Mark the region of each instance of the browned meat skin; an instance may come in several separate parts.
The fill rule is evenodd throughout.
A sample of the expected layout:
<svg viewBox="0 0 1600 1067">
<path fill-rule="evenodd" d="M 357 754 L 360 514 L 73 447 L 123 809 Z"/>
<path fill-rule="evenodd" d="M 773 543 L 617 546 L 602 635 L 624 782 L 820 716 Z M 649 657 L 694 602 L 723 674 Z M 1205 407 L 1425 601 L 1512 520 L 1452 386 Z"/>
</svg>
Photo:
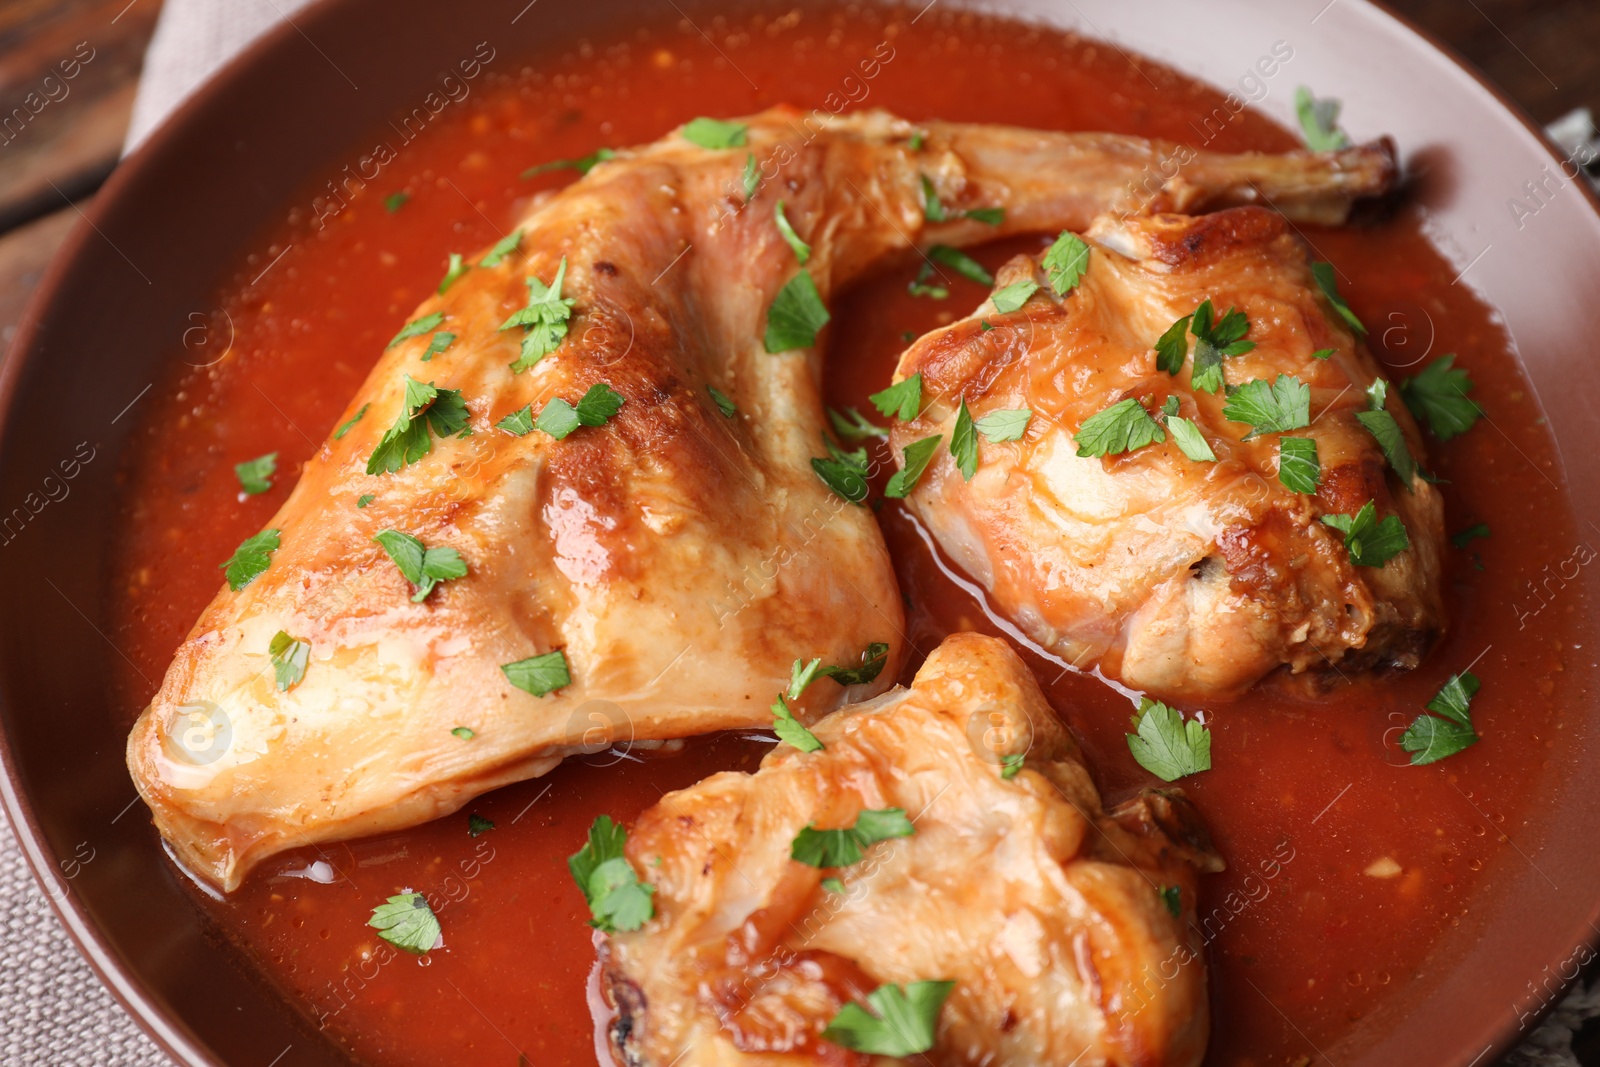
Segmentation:
<svg viewBox="0 0 1600 1067">
<path fill-rule="evenodd" d="M 1302 246 L 1276 213 L 1240 207 L 1199 218 L 1171 215 L 1098 221 L 1089 231 L 1091 265 L 1066 300 L 1056 297 L 1034 261 L 1022 256 L 1004 267 L 996 286 L 1032 279 L 1046 286 L 1018 312 L 1000 315 L 988 301 L 966 319 L 918 340 L 900 359 L 897 379 L 921 372 L 930 404 L 916 421 L 894 426 L 895 449 L 935 433 L 951 434 L 961 396 L 977 419 L 994 410 L 1028 408 L 1034 413 L 1025 438 L 1012 444 L 981 441 L 979 471 L 966 483 L 943 450 L 908 501 L 951 558 L 988 588 L 994 604 L 1036 640 L 1070 662 L 1159 695 L 1200 699 L 1236 693 L 1282 664 L 1294 672 L 1412 666 L 1446 625 L 1440 590 L 1442 505 L 1435 487 L 1418 477 L 1405 486 L 1389 467 L 1375 439 L 1355 418 L 1378 371 L 1368 350 L 1319 295 Z M 1310 386 L 1312 426 L 1291 433 L 1317 441 L 1323 481 L 1316 496 L 1296 495 L 1278 481 L 1276 433 L 1242 440 L 1252 427 L 1223 418 L 1226 396 L 1191 389 L 1192 357 L 1176 379 L 1157 368 L 1154 341 L 1208 297 L 1219 315 L 1235 305 L 1248 316 L 1254 351 L 1224 361 L 1228 385 L 1292 374 Z M 1210 442 L 1218 463 L 1191 462 L 1173 440 L 1103 459 L 1078 457 L 1072 436 L 1090 416 L 1127 397 L 1139 397 L 1152 412 L 1173 396 Z M 1324 514 L 1354 514 L 1368 500 L 1404 521 L 1412 547 L 1380 568 L 1353 566 L 1339 534 L 1319 521 Z M 1397 394 L 1387 402 L 1418 462 L 1426 462 L 1421 438 Z M 1311 356 L 1325 347 L 1336 350 L 1326 361 Z"/>
<path fill-rule="evenodd" d="M 813 727 L 825 748 L 806 754 L 782 744 L 754 775 L 730 771 L 668 796 L 641 816 L 628 841 L 628 859 L 655 888 L 655 916 L 641 931 L 610 936 L 604 971 L 619 1016 L 612 1032 L 620 1057 L 636 1067 L 896 1063 L 846 1051 L 819 1036 L 841 1006 L 884 983 L 954 979 L 932 1052 L 905 1062 L 1023 1067 L 1194 1066 L 1204 1054 L 1208 1025 L 1202 939 L 1193 919 L 1197 871 L 1221 867 L 1182 794 L 1150 793 L 1106 814 L 1079 751 L 1016 654 L 1000 639 L 957 633 L 932 653 L 911 687 L 831 714 Z M 818 870 L 789 859 L 791 843 L 801 828 L 851 826 L 861 810 L 897 807 L 913 818 L 916 834 L 871 846 L 860 863 L 835 871 Z M 1010 781 L 1002 777 L 1002 756 L 1027 751 L 1023 769 Z M 1161 888 L 1177 887 L 1181 915 L 1171 914 Z M 822 878 L 837 875 L 846 885 L 842 894 L 820 888 Z"/>
<path fill-rule="evenodd" d="M 808 269 L 824 298 L 883 255 L 920 243 L 962 243 L 1026 229 L 1082 225 L 1105 208 L 1134 208 L 1149 199 L 1152 178 L 1189 207 L 1259 195 L 1316 214 L 1387 185 L 1393 165 L 1381 147 L 1318 155 L 1196 157 L 1168 181 L 1174 148 L 1123 137 L 930 123 L 920 152 L 910 147 L 916 128 L 880 111 L 847 116 L 813 130 L 796 110 L 777 109 L 749 119 L 746 150 L 708 151 L 677 134 L 620 155 L 528 211 L 519 254 L 468 272 L 411 317 L 441 313 L 455 344 L 425 364 L 426 333 L 386 351 L 339 421 L 367 412 L 345 437 L 326 440 L 270 526 L 283 532 L 269 570 L 239 592 L 223 589 L 197 622 L 128 742 L 129 770 L 178 857 L 198 875 L 231 890 L 252 866 L 284 848 L 402 828 L 451 812 L 485 790 L 542 773 L 594 739 L 652 741 L 762 723 L 796 656 L 849 664 L 874 640 L 892 646 L 879 688 L 894 677 L 901 657 L 902 607 L 885 549 L 870 513 L 834 498 L 811 471 L 823 424 L 819 351 L 765 352 L 766 309 L 799 267 L 773 221 L 776 201 L 813 250 Z M 367 459 L 402 409 L 406 375 L 464 393 L 472 436 L 435 440 L 427 457 L 392 474 L 367 475 Z M 498 327 L 528 300 L 527 278 L 550 282 L 564 257 L 573 315 L 565 342 L 530 371 L 512 374 L 521 331 Z M 558 442 L 538 431 L 514 438 L 495 424 L 516 410 L 579 397 L 602 381 L 626 397 L 617 417 Z M 389 527 L 459 551 L 471 573 L 443 584 L 422 605 L 372 536 Z M 512 688 L 500 665 L 562 648 L 574 681 L 543 699 Z M 275 688 L 266 649 L 278 630 L 312 645 L 305 679 L 285 693 Z M 951 212 L 981 205 L 1008 208 L 1004 225 L 924 220 L 921 174 L 928 173 Z M 815 687 L 799 713 L 812 718 L 849 696 L 830 684 Z M 760 160 L 766 179 L 748 204 L 741 186 L 748 150 Z M 717 412 L 708 385 L 736 401 L 735 418 Z"/>
</svg>

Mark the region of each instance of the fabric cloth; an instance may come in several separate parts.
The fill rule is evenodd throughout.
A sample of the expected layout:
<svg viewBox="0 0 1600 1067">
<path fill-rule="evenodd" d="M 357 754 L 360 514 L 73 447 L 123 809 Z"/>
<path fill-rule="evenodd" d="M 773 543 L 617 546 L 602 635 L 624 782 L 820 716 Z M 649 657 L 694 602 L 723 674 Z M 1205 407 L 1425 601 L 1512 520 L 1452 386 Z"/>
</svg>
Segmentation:
<svg viewBox="0 0 1600 1067">
<path fill-rule="evenodd" d="M 0 1066 L 22 1067 L 164 1067 L 169 1061 L 116 1003 L 80 957 L 50 909 L 6 823 L 0 831 Z M 261 32 L 292 15 L 309 0 L 167 0 L 148 52 L 124 150 L 135 148 L 185 97 Z M 1569 1051 L 1573 1032 L 1583 1021 L 1600 1015 L 1600 988 L 1593 995 L 1580 986 L 1506 1063 L 1512 1067 L 1581 1067 Z M 1551 132 L 1563 145 L 1585 143 L 1595 132 L 1587 113 L 1555 125 Z"/>
</svg>

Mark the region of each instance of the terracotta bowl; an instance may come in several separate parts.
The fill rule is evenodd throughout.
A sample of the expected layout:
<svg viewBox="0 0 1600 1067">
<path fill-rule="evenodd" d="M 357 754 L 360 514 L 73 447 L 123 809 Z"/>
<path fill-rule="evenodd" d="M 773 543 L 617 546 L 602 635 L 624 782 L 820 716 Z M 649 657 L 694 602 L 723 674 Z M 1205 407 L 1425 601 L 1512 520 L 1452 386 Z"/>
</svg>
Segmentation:
<svg viewBox="0 0 1600 1067">
<path fill-rule="evenodd" d="M 87 959 L 152 1036 L 181 1064 L 300 1066 L 349 1062 L 202 922 L 136 801 L 122 758 L 126 723 L 107 698 L 108 664 L 119 654 L 102 635 L 102 594 L 120 462 L 144 392 L 159 380 L 226 271 L 311 174 L 329 170 L 451 60 L 485 39 L 506 56 L 534 59 L 585 35 L 605 37 L 637 19 L 671 17 L 655 0 L 478 4 L 441 9 L 423 0 L 329 0 L 279 26 L 197 95 L 113 175 L 48 272 L 0 375 L 0 583 L 11 609 L 0 614 L 0 718 L 4 800 L 33 867 Z M 1581 529 L 1600 535 L 1600 466 L 1588 461 L 1600 436 L 1600 298 L 1600 213 L 1538 134 L 1499 94 L 1402 21 L 1361 0 L 1272 3 L 1241 0 L 996 0 L 988 6 L 1108 39 L 1220 86 L 1237 87 L 1276 40 L 1292 43 L 1296 58 L 1259 106 L 1289 123 L 1292 83 L 1312 84 L 1343 97 L 1347 114 L 1382 124 L 1353 135 L 1392 134 L 1405 151 L 1442 250 L 1505 317 L 1564 454 Z M 1404 991 L 1323 1054 L 1339 1066 L 1483 1063 L 1525 1033 L 1595 936 L 1600 887 L 1600 791 L 1585 772 L 1600 764 L 1600 731 L 1592 720 L 1567 731 L 1535 790 L 1531 819 L 1472 901 L 1468 919 L 1437 948 L 1428 980 Z M 1507 203 L 1531 181 L 1545 187 L 1537 212 L 1516 217 Z M 1568 683 L 1594 690 L 1591 665 L 1571 668 Z M 673 0 L 693 18 L 717 5 Z M 76 476 L 63 483 L 61 462 L 77 459 Z M 1579 578 L 1594 597 L 1596 570 Z"/>
</svg>

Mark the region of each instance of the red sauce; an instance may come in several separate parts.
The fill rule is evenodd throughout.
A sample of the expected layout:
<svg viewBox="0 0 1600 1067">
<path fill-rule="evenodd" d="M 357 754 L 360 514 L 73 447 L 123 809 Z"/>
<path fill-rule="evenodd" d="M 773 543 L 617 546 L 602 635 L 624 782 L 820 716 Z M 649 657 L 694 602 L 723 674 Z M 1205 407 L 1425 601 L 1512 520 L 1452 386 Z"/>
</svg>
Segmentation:
<svg viewBox="0 0 1600 1067">
<path fill-rule="evenodd" d="M 397 326 L 443 274 L 447 253 L 488 245 L 540 190 L 561 187 L 570 176 L 517 177 L 530 164 L 653 139 L 696 114 L 735 115 L 785 101 L 804 107 L 884 106 L 903 115 L 1162 136 L 1225 151 L 1293 148 L 1296 139 L 1249 110 L 1230 117 L 1220 93 L 1095 42 L 935 8 L 918 19 L 870 8 L 829 14 L 745 15 L 703 26 L 716 48 L 687 24 L 638 31 L 532 68 L 496 56 L 464 102 L 450 106 L 408 145 L 384 130 L 397 155 L 364 190 L 345 182 L 342 209 L 316 224 L 320 179 L 222 286 L 218 313 L 186 338 L 188 363 L 148 405 L 128 478 L 122 554 L 113 571 L 114 637 L 133 665 L 116 684 L 131 725 L 200 609 L 219 588 L 218 563 L 270 518 Z M 1305 234 L 1343 272 L 1346 296 L 1370 326 L 1377 355 L 1394 370 L 1454 350 L 1493 419 L 1429 456 L 1443 478 L 1450 530 L 1488 521 L 1494 536 L 1450 553 L 1447 583 L 1453 626 L 1442 644 L 1412 676 L 1357 680 L 1316 699 L 1274 684 L 1209 712 L 1215 769 L 1182 782 L 1207 817 L 1230 869 L 1206 883 L 1201 910 L 1214 975 L 1213 1064 L 1291 1063 L 1327 1047 L 1422 973 L 1441 934 L 1468 918 L 1475 890 L 1506 857 L 1526 817 L 1521 797 L 1588 696 L 1562 680 L 1584 613 L 1578 590 L 1550 577 L 1580 546 L 1550 438 L 1503 329 L 1423 237 L 1420 214 L 1405 210 L 1375 227 Z M 582 761 L 471 804 L 496 827 L 474 840 L 464 813 L 411 831 L 283 857 L 206 913 L 336 1039 L 373 1064 L 593 1064 L 596 1055 L 586 982 L 594 957 L 586 910 L 563 862 L 601 811 L 629 820 L 663 793 L 725 768 L 753 768 L 765 746 L 723 736 L 689 742 L 681 753 L 586 767 Z M 858 406 L 888 379 L 904 331 L 919 333 L 978 302 L 981 290 L 959 279 L 946 303 L 909 297 L 910 262 L 859 285 L 838 306 L 827 373 L 831 403 Z M 912 610 L 911 638 L 922 653 L 954 629 L 998 630 L 979 603 L 946 575 L 904 511 L 892 503 L 879 514 Z M 1100 682 L 1029 655 L 1056 706 L 1080 733 L 1108 796 L 1151 782 L 1123 743 L 1129 704 Z M 1438 766 L 1407 768 L 1394 740 L 1448 675 L 1471 665 L 1484 687 L 1472 709 L 1483 742 Z M 364 924 L 376 902 L 408 886 L 427 892 L 439 911 L 446 947 L 421 960 L 395 953 Z M 231 465 L 276 450 L 281 471 L 271 492 L 241 499 Z M 333 885 L 277 875 L 321 860 L 342 876 Z M 976 250 L 990 269 L 1033 240 Z M 1270 82 L 1272 93 L 1293 91 L 1292 61 Z M 392 213 L 382 200 L 399 191 L 410 198 Z"/>
</svg>

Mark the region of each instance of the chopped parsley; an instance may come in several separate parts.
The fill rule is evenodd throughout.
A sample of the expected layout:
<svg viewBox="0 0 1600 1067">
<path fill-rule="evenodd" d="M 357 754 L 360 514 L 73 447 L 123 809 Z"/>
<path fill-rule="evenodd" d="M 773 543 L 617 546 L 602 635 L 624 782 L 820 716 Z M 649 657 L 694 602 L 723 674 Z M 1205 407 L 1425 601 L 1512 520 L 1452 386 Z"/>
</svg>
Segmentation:
<svg viewBox="0 0 1600 1067">
<path fill-rule="evenodd" d="M 389 341 L 384 350 L 392 348 L 403 341 L 431 331 L 441 324 L 444 318 L 443 312 L 435 312 L 409 322 Z"/>
<path fill-rule="evenodd" d="M 400 209 L 410 198 L 410 194 L 403 191 L 391 194 L 384 198 L 383 204 L 387 212 L 392 214 L 397 213 Z"/>
<path fill-rule="evenodd" d="M 921 130 L 915 130 L 908 140 L 907 144 L 909 149 L 914 152 L 921 151 L 924 146 L 926 139 L 926 132 Z"/>
<path fill-rule="evenodd" d="M 829 677 L 842 686 L 864 685 L 877 679 L 886 663 L 889 645 L 883 642 L 871 642 L 863 652 L 859 666 L 849 667 L 839 665 L 819 666 L 821 659 L 814 659 L 808 664 L 802 665 L 802 661 L 796 659 L 792 672 L 789 696 L 795 700 L 814 677 Z"/>
<path fill-rule="evenodd" d="M 1004 223 L 1006 213 L 1004 207 L 973 208 L 964 212 L 964 217 L 997 227 Z"/>
<path fill-rule="evenodd" d="M 753 199 L 760 186 L 761 176 L 754 153 L 748 153 L 742 180 L 744 197 L 747 202 Z"/>
<path fill-rule="evenodd" d="M 1030 280 L 1015 282 L 1001 288 L 993 293 L 991 299 L 997 312 L 1004 313 L 1014 312 L 1021 308 L 1040 288 L 1039 284 Z"/>
<path fill-rule="evenodd" d="M 986 287 L 994 285 L 994 278 L 983 266 L 962 251 L 947 245 L 938 244 L 931 247 L 926 254 L 934 261 L 950 268 L 963 277 Z"/>
<path fill-rule="evenodd" d="M 991 443 L 997 443 L 1018 440 L 1022 438 L 1031 419 L 1032 411 L 1027 408 L 992 411 L 976 421 L 976 429 Z"/>
<path fill-rule="evenodd" d="M 1319 360 L 1326 360 L 1335 354 L 1336 350 L 1333 348 L 1323 348 L 1311 352 L 1311 358 Z"/>
<path fill-rule="evenodd" d="M 915 830 L 903 809 L 891 808 L 878 810 L 861 810 L 853 827 L 842 829 L 818 830 L 809 824 L 796 835 L 791 847 L 791 858 L 798 862 L 821 869 L 844 867 L 860 862 L 866 848 L 881 841 L 915 835 Z"/>
<path fill-rule="evenodd" d="M 774 212 L 775 223 L 780 234 L 793 251 L 799 264 L 805 266 L 811 257 L 811 248 L 809 244 L 799 237 L 786 216 L 783 200 L 779 200 L 776 204 Z"/>
<path fill-rule="evenodd" d="M 1367 329 L 1338 292 L 1334 267 L 1329 262 L 1313 262 L 1310 267 L 1318 287 L 1338 314 L 1355 333 L 1366 337 Z"/>
<path fill-rule="evenodd" d="M 513 686 L 538 697 L 542 697 L 571 684 L 570 669 L 563 650 L 558 649 L 553 651 L 501 666 L 502 672 Z"/>
<path fill-rule="evenodd" d="M 993 226 L 1000 226 L 1005 220 L 1005 209 L 1001 207 L 978 208 L 955 213 L 950 212 L 942 203 L 932 180 L 925 173 L 920 175 L 920 184 L 924 219 L 931 222 L 945 222 L 957 218 L 967 218 Z M 919 133 L 914 135 L 913 151 L 921 148 L 920 139 L 923 135 Z"/>
<path fill-rule="evenodd" d="M 905 446 L 902 451 L 903 467 L 890 477 L 883 493 L 886 497 L 900 499 L 909 495 L 932 460 L 942 440 L 942 434 L 936 434 Z"/>
<path fill-rule="evenodd" d="M 839 447 L 824 435 L 823 441 L 830 454 L 829 458 L 815 457 L 811 459 L 812 468 L 825 485 L 837 495 L 851 503 L 859 505 L 868 495 L 868 456 L 864 448 L 848 452 Z"/>
<path fill-rule="evenodd" d="M 1387 383 L 1380 378 L 1375 379 L 1368 391 L 1371 409 L 1356 413 L 1356 418 L 1376 440 L 1386 459 L 1408 490 L 1412 491 L 1412 480 L 1418 471 L 1403 434 L 1392 414 L 1384 410 L 1387 394 Z"/>
<path fill-rule="evenodd" d="M 275 672 L 276 687 L 280 692 L 286 691 L 301 681 L 306 671 L 311 647 L 309 643 L 293 637 L 281 629 L 271 639 L 269 645 L 269 658 Z"/>
<path fill-rule="evenodd" d="M 1040 261 L 1053 288 L 1058 295 L 1065 297 L 1079 282 L 1089 264 L 1089 247 L 1082 239 L 1069 231 L 1063 231 L 1058 238 L 1044 254 Z"/>
<path fill-rule="evenodd" d="M 769 308 L 764 340 L 766 352 L 773 354 L 811 347 L 815 344 L 817 334 L 832 318 L 823 303 L 814 281 L 807 271 L 801 270 L 778 292 Z"/>
<path fill-rule="evenodd" d="M 419 603 L 425 600 L 439 582 L 461 578 L 468 574 L 468 567 L 456 549 L 448 547 L 426 548 L 421 540 L 404 532 L 388 529 L 379 532 L 373 538 L 386 552 L 405 578 L 414 587 L 413 602 Z"/>
<path fill-rule="evenodd" d="M 478 266 L 482 268 L 492 268 L 497 266 L 508 257 L 519 250 L 524 231 L 518 228 L 498 241 L 478 262 Z"/>
<path fill-rule="evenodd" d="M 978 446 L 975 425 L 964 398 L 960 404 L 949 448 L 964 481 L 970 481 L 975 473 L 978 461 Z"/>
<path fill-rule="evenodd" d="M 615 158 L 616 151 L 603 147 L 584 157 L 551 161 L 528 168 L 521 173 L 520 178 L 527 179 L 545 173 L 562 169 L 574 170 L 581 175 L 587 175 L 598 163 Z"/>
<path fill-rule="evenodd" d="M 495 424 L 495 428 L 518 437 L 524 436 L 534 430 L 534 423 L 530 403 L 504 417 Z"/>
<path fill-rule="evenodd" d="M 468 727 L 462 726 L 451 729 L 451 734 L 459 739 L 466 740 L 472 740 L 475 736 L 475 731 Z"/>
<path fill-rule="evenodd" d="M 1314 97 L 1309 88 L 1303 85 L 1296 87 L 1294 99 L 1295 109 L 1306 146 L 1313 151 L 1331 151 L 1347 147 L 1349 141 L 1337 124 L 1341 105 L 1339 99 Z"/>
<path fill-rule="evenodd" d="M 533 427 L 559 440 L 563 440 L 580 426 L 597 427 L 603 425 L 618 412 L 625 402 L 625 398 L 605 383 L 597 383 L 589 388 L 575 407 L 559 397 L 550 399 L 540 413 Z"/>
<path fill-rule="evenodd" d="M 468 831 L 470 836 L 475 838 L 495 828 L 495 824 L 490 820 L 475 813 L 469 813 L 468 820 Z"/>
<path fill-rule="evenodd" d="M 1487 539 L 1491 537 L 1490 527 L 1484 523 L 1478 523 L 1451 536 L 1450 540 L 1453 546 L 1458 549 L 1463 549 L 1475 539 Z"/>
<path fill-rule="evenodd" d="M 1352 563 L 1357 566 L 1382 567 L 1394 556 L 1409 548 L 1408 534 L 1401 519 L 1395 515 L 1386 516 L 1381 522 L 1377 522 L 1375 501 L 1369 500 L 1354 516 L 1339 514 L 1322 515 L 1321 521 L 1341 532 Z"/>
<path fill-rule="evenodd" d="M 830 422 L 836 432 L 843 438 L 850 441 L 887 438 L 890 432 L 886 429 L 873 423 L 853 407 L 841 412 L 830 407 L 827 411 Z"/>
<path fill-rule="evenodd" d="M 923 380 L 922 375 L 918 372 L 869 397 L 870 401 L 882 415 L 904 421 L 914 420 L 920 412 Z"/>
<path fill-rule="evenodd" d="M 784 695 L 780 694 L 771 707 L 774 718 L 774 731 L 780 740 L 803 752 L 807 753 L 823 749 L 823 745 L 807 727 L 795 718 Z"/>
<path fill-rule="evenodd" d="M 1400 743 L 1403 750 L 1411 753 L 1410 763 L 1414 766 L 1428 764 L 1458 753 L 1479 740 L 1471 720 L 1470 705 L 1480 687 L 1480 680 L 1469 671 L 1450 677 L 1426 707 L 1432 714 L 1419 715 L 1401 736 Z"/>
<path fill-rule="evenodd" d="M 931 178 L 924 173 L 920 175 L 920 184 L 924 217 L 926 221 L 935 222 L 943 222 L 947 220 L 948 215 L 938 195 L 937 190 Z"/>
<path fill-rule="evenodd" d="M 1153 443 L 1165 441 L 1165 432 L 1138 400 L 1129 397 L 1087 418 L 1073 438 L 1079 447 L 1076 454 L 1080 457 L 1101 457 L 1129 452 Z"/>
<path fill-rule="evenodd" d="M 243 492 L 249 495 L 255 495 L 267 492 L 272 486 L 271 477 L 275 472 L 278 453 L 274 452 L 234 465 L 234 470 Z"/>
<path fill-rule="evenodd" d="M 604 814 L 592 823 L 585 846 L 568 858 L 569 871 L 588 902 L 593 917 L 590 925 L 604 932 L 639 930 L 654 913 L 653 901 L 654 887 L 641 881 L 625 857 L 626 831 Z"/>
<path fill-rule="evenodd" d="M 1255 342 L 1243 339 L 1250 328 L 1245 314 L 1236 308 L 1231 308 L 1219 318 L 1215 317 L 1214 306 L 1208 297 L 1191 316 L 1190 331 L 1196 339 L 1191 377 L 1192 388 L 1216 394 L 1224 385 L 1223 358 L 1245 354 L 1256 347 Z"/>
<path fill-rule="evenodd" d="M 363 405 L 351 418 L 340 426 L 335 432 L 333 436 L 334 440 L 339 440 L 344 436 L 363 418 L 370 406 L 370 403 Z"/>
<path fill-rule="evenodd" d="M 574 298 L 563 298 L 562 291 L 568 260 L 563 256 L 552 281 L 548 286 L 534 274 L 525 279 L 529 292 L 528 304 L 505 320 L 498 329 L 503 331 L 522 326 L 525 331 L 518 359 L 510 364 L 513 373 L 519 373 L 533 366 L 562 343 L 568 332 L 568 325 L 575 302 Z"/>
<path fill-rule="evenodd" d="M 1215 462 L 1217 457 L 1208 442 L 1195 423 L 1189 419 L 1169 413 L 1164 420 L 1165 427 L 1172 435 L 1174 442 L 1188 459 L 1197 462 Z"/>
<path fill-rule="evenodd" d="M 471 268 L 465 264 L 462 254 L 450 252 L 447 271 L 435 291 L 442 296 L 456 281 Z"/>
<path fill-rule="evenodd" d="M 244 540 L 236 549 L 232 556 L 220 567 L 225 570 L 225 577 L 231 590 L 239 591 L 269 568 L 271 553 L 280 548 L 280 530 L 268 529 Z"/>
<path fill-rule="evenodd" d="M 1158 369 L 1174 376 L 1180 373 L 1188 351 L 1187 332 L 1193 315 L 1184 315 L 1164 331 L 1154 346 L 1157 356 L 1156 364 Z"/>
<path fill-rule="evenodd" d="M 1012 753 L 1001 758 L 1001 780 L 1013 780 L 1023 767 L 1025 760 L 1025 753 Z"/>
<path fill-rule="evenodd" d="M 409 891 L 389 897 L 386 903 L 375 907 L 367 925 L 379 931 L 379 936 L 403 951 L 419 956 L 442 945 L 442 930 L 424 895 Z"/>
<path fill-rule="evenodd" d="M 1447 441 L 1469 430 L 1483 413 L 1481 407 L 1465 396 L 1474 386 L 1467 372 L 1454 368 L 1455 354 L 1447 354 L 1432 363 L 1419 374 L 1402 382 L 1400 388 L 1402 398 L 1413 414 L 1426 423 L 1433 435 L 1441 441 Z"/>
<path fill-rule="evenodd" d="M 918 297 L 925 297 L 936 300 L 943 300 L 948 298 L 949 290 L 943 286 L 929 284 L 929 280 L 934 276 L 935 270 L 931 262 L 925 260 L 920 266 L 916 276 L 912 282 L 908 283 L 907 290 L 910 295 Z"/>
<path fill-rule="evenodd" d="M 726 418 L 733 418 L 738 410 L 734 401 L 724 393 L 713 386 L 707 385 L 708 393 L 721 414 Z"/>
<path fill-rule="evenodd" d="M 1211 768 L 1211 734 L 1198 718 L 1186 720 L 1180 712 L 1159 701 L 1142 697 L 1138 713 L 1133 717 L 1134 733 L 1125 736 L 1136 762 L 1167 783 Z"/>
<path fill-rule="evenodd" d="M 1266 433 L 1279 433 L 1309 426 L 1310 388 L 1294 376 L 1281 373 L 1274 384 L 1262 379 L 1256 379 L 1230 390 L 1222 412 L 1227 419 L 1249 425 L 1253 428 L 1245 435 L 1244 440 Z"/>
<path fill-rule="evenodd" d="M 822 888 L 830 893 L 838 895 L 844 895 L 847 891 L 845 885 L 842 880 L 836 877 L 823 878 L 820 884 Z"/>
<path fill-rule="evenodd" d="M 432 448 L 430 433 L 442 438 L 460 434 L 468 425 L 468 410 L 460 390 L 438 389 L 432 382 L 422 384 L 406 374 L 403 409 L 396 422 L 385 432 L 369 458 L 365 471 L 370 475 L 394 472 L 427 456 Z"/>
<path fill-rule="evenodd" d="M 429 362 L 437 355 L 442 354 L 447 351 L 457 338 L 456 333 L 441 331 L 433 334 L 429 345 L 420 358 L 422 362 Z"/>
<path fill-rule="evenodd" d="M 713 150 L 720 150 L 745 146 L 748 128 L 744 123 L 722 121 L 706 117 L 699 117 L 684 125 L 681 131 L 684 138 L 700 147 Z"/>
<path fill-rule="evenodd" d="M 1320 461 L 1315 439 L 1285 436 L 1279 438 L 1279 482 L 1293 492 L 1303 494 L 1315 494 L 1320 486 Z"/>
<path fill-rule="evenodd" d="M 955 985 L 954 981 L 919 981 L 901 985 L 884 984 L 866 996 L 870 1011 L 853 1001 L 844 1005 L 822 1033 L 824 1039 L 839 1046 L 867 1054 L 903 1058 L 926 1052 L 935 1044 L 938 1018 L 942 1007 Z"/>
<path fill-rule="evenodd" d="M 1172 917 L 1177 918 L 1181 917 L 1182 911 L 1181 887 L 1164 885 L 1159 888 L 1158 892 L 1167 910 Z"/>
<path fill-rule="evenodd" d="M 375 494 L 361 494 L 357 500 L 357 505 L 358 509 L 364 508 L 370 504 L 375 498 Z"/>
</svg>

